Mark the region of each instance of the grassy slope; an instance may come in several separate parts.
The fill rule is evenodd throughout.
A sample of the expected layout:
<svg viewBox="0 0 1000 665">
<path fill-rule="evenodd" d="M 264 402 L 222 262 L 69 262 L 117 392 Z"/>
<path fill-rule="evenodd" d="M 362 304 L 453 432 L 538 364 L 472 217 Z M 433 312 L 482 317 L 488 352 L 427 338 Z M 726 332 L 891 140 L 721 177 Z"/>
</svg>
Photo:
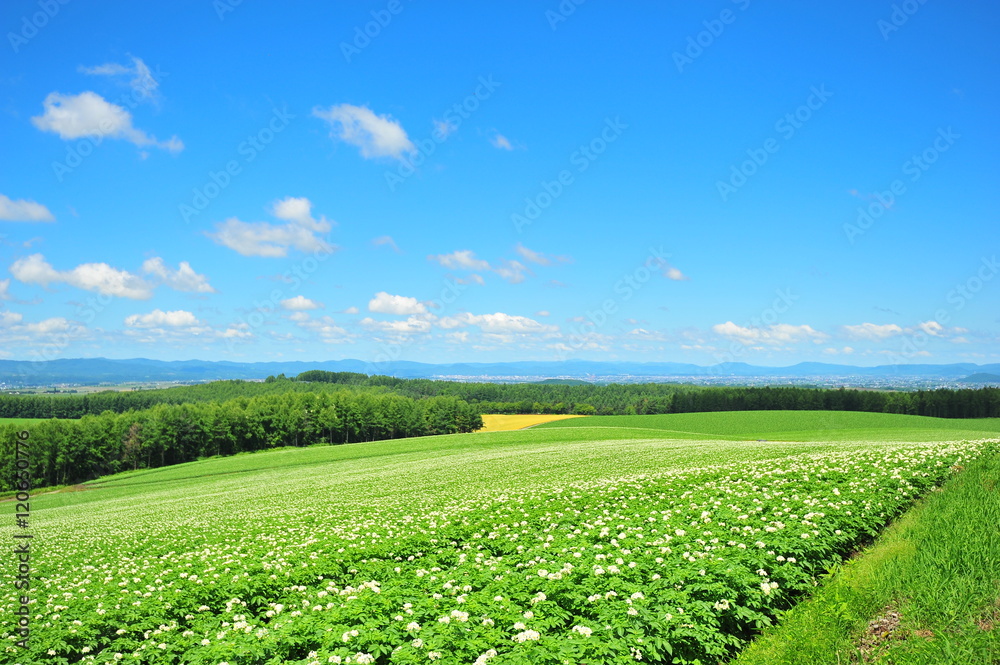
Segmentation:
<svg viewBox="0 0 1000 665">
<path fill-rule="evenodd" d="M 19 418 L 0 418 L 0 426 L 5 425 L 10 425 L 17 426 L 34 424 L 42 422 L 47 419 Z"/>
<path fill-rule="evenodd" d="M 669 436 L 675 438 L 711 438 L 741 440 L 766 439 L 770 441 L 860 440 L 922 441 L 990 438 L 1000 436 L 1000 419 L 949 419 L 893 414 L 833 411 L 752 411 L 736 412 L 689 413 L 642 416 L 593 416 L 584 421 L 561 421 L 539 425 L 537 429 L 572 428 L 591 429 L 594 436 L 608 437 L 608 430 L 641 428 L 649 430 L 648 435 Z"/>
<path fill-rule="evenodd" d="M 342 477 L 347 483 L 359 474 L 377 476 L 384 470 L 418 466 L 432 473 L 462 473 L 471 466 L 484 471 L 496 467 L 500 473 L 510 473 L 510 464 L 520 465 L 516 473 L 527 482 L 535 475 L 559 468 L 568 480 L 620 465 L 622 455 L 638 459 L 628 467 L 631 472 L 779 457 L 804 452 L 844 448 L 845 441 L 948 440 L 985 437 L 988 430 L 974 430 L 975 437 L 949 427 L 956 423 L 985 421 L 961 421 L 881 414 L 845 414 L 844 426 L 857 417 L 866 426 L 859 430 L 821 428 L 816 424 L 827 421 L 832 412 L 745 412 L 754 435 L 736 436 L 742 424 L 734 413 L 588 417 L 586 423 L 606 423 L 595 427 L 574 426 L 580 418 L 539 425 L 527 430 L 426 437 L 357 444 L 286 449 L 203 460 L 164 468 L 129 472 L 87 483 L 88 491 L 39 495 L 36 499 L 37 509 L 93 502 L 120 496 L 141 497 L 147 492 L 218 491 L 255 482 L 307 483 L 321 477 L 324 485 Z M 729 434 L 681 434 L 663 425 L 676 425 L 678 419 L 687 421 L 682 426 Z M 551 453 L 564 452 L 566 444 L 573 445 L 573 466 L 566 467 L 564 458 Z M 781 436 L 789 431 L 797 433 L 789 439 L 806 443 L 786 443 Z M 755 441 L 756 437 L 770 439 L 765 445 Z"/>
<path fill-rule="evenodd" d="M 979 460 L 945 486 L 943 492 L 934 493 L 885 532 L 863 556 L 850 562 L 812 597 L 789 612 L 779 626 L 754 643 L 734 662 L 738 665 L 817 665 L 862 662 L 908 665 L 960 665 L 1000 663 L 1000 458 Z M 869 623 L 874 620 L 883 624 L 895 612 L 889 626 L 898 623 L 888 639 L 877 639 Z"/>
</svg>

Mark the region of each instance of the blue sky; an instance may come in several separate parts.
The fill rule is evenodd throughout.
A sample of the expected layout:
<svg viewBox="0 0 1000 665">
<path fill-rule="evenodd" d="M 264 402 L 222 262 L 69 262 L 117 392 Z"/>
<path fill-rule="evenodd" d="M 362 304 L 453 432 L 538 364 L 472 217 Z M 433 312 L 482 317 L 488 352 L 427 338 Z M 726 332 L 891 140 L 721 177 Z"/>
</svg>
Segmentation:
<svg viewBox="0 0 1000 665">
<path fill-rule="evenodd" d="M 779 7 L 751 0 L 700 3 L 438 2 L 269 3 L 203 0 L 165 4 L 37 1 L 3 3 L 0 79 L 0 357 L 31 360 L 64 357 L 261 360 L 486 361 L 581 358 L 779 365 L 815 361 L 868 365 L 908 362 L 997 362 L 1000 358 L 997 204 L 999 10 L 988 1 L 803 3 Z"/>
</svg>

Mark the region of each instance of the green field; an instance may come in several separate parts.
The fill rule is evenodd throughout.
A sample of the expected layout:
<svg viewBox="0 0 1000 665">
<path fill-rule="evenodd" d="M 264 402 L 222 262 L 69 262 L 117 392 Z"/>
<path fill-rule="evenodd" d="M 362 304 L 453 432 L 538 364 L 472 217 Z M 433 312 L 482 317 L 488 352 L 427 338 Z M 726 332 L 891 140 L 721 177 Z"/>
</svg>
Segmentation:
<svg viewBox="0 0 1000 665">
<path fill-rule="evenodd" d="M 79 490 L 31 497 L 32 594 L 29 648 L 19 651 L 11 618 L 19 607 L 9 563 L 3 569 L 0 634 L 10 645 L 0 658 L 3 663 L 301 663 L 558 663 L 713 662 L 736 653 L 752 634 L 813 589 L 817 577 L 962 466 L 992 450 L 987 443 L 947 443 L 995 432 L 996 421 L 956 421 L 873 414 L 765 412 L 700 414 L 566 420 L 520 431 L 468 434 L 246 454 L 106 477 Z M 0 537 L 13 542 L 13 516 L 0 527 Z"/>
<path fill-rule="evenodd" d="M 974 439 L 1000 436 L 1000 419 L 947 419 L 908 415 L 834 411 L 755 411 L 741 412 L 688 413 L 644 416 L 597 416 L 582 420 L 559 421 L 535 426 L 539 429 L 562 428 L 590 429 L 593 437 L 607 437 L 606 429 L 627 429 L 630 437 L 639 435 L 641 430 L 650 430 L 649 435 L 656 434 L 678 438 L 712 438 L 736 440 L 803 441 L 829 440 L 930 441 L 944 439 Z"/>
<path fill-rule="evenodd" d="M 45 419 L 23 418 L 0 418 L 0 426 L 5 425 L 21 426 L 34 424 L 42 421 Z"/>
</svg>

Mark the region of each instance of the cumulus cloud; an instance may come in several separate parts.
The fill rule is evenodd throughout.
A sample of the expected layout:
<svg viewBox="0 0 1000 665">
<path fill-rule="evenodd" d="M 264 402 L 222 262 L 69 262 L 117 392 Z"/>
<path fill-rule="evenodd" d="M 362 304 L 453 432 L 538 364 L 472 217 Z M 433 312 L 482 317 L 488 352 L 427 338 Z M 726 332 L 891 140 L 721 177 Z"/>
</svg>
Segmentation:
<svg viewBox="0 0 1000 665">
<path fill-rule="evenodd" d="M 23 199 L 13 200 L 0 193 L 0 221 L 25 222 L 53 222 L 55 218 L 47 207 L 34 201 Z"/>
<path fill-rule="evenodd" d="M 716 324 L 711 328 L 715 333 L 731 339 L 735 339 L 747 345 L 756 344 L 766 344 L 777 345 L 797 342 L 807 340 L 822 340 L 828 338 L 826 334 L 816 330 L 808 325 L 777 324 L 760 327 L 742 327 L 730 321 L 723 324 Z"/>
<path fill-rule="evenodd" d="M 396 334 L 414 334 L 431 332 L 432 324 L 428 317 L 414 316 L 409 316 L 406 320 L 386 321 L 378 321 L 368 317 L 361 320 L 360 324 L 368 328 Z"/>
<path fill-rule="evenodd" d="M 276 202 L 271 209 L 273 216 L 285 222 L 279 224 L 264 222 L 244 222 L 234 217 L 217 224 L 215 233 L 206 234 L 217 243 L 230 248 L 244 256 L 285 257 L 291 248 L 304 252 L 332 252 L 335 248 L 317 234 L 330 232 L 333 223 L 324 216 L 315 219 L 311 213 L 312 202 L 305 198 L 288 197 Z"/>
<path fill-rule="evenodd" d="M 178 328 L 198 326 L 200 322 L 193 313 L 183 310 L 178 310 L 165 312 L 160 309 L 156 309 L 146 314 L 135 314 L 125 317 L 125 326 L 137 328 Z"/>
<path fill-rule="evenodd" d="M 217 291 L 209 284 L 206 275 L 197 274 L 186 261 L 182 261 L 176 270 L 168 267 L 161 257 L 155 257 L 145 261 L 142 266 L 142 271 L 157 278 L 162 283 L 173 289 L 184 292 L 205 293 L 214 293 Z"/>
<path fill-rule="evenodd" d="M 113 138 L 126 140 L 140 147 L 157 147 L 176 153 L 183 149 L 183 142 L 175 136 L 163 142 L 133 126 L 132 115 L 123 107 L 106 101 L 103 97 L 91 91 L 86 91 L 77 95 L 67 95 L 55 92 L 49 94 L 43 102 L 44 114 L 30 118 L 39 130 L 56 133 L 64 140 L 84 138 Z"/>
<path fill-rule="evenodd" d="M 368 310 L 372 312 L 402 315 L 422 314 L 426 312 L 426 307 L 415 298 L 397 295 L 392 295 L 384 291 L 376 294 L 370 301 L 368 305 Z"/>
<path fill-rule="evenodd" d="M 13 297 L 9 294 L 10 278 L 4 280 L 0 280 L 0 302 L 8 300 L 13 300 Z"/>
<path fill-rule="evenodd" d="M 400 124 L 386 115 L 376 115 L 369 107 L 340 104 L 324 109 L 318 107 L 313 110 L 312 115 L 329 122 L 332 137 L 359 148 L 362 157 L 367 158 L 390 157 L 403 160 L 405 154 L 415 151 L 415 147 Z"/>
<path fill-rule="evenodd" d="M 5 328 L 19 324 L 23 320 L 23 315 L 17 312 L 5 311 L 0 311 L 0 326 Z"/>
<path fill-rule="evenodd" d="M 298 322 L 298 324 L 302 329 L 310 331 L 316 335 L 321 342 L 329 344 L 353 343 L 352 335 L 346 330 L 337 324 L 335 320 L 329 316 L 325 316 L 315 319 L 310 319 L 305 312 L 297 312 L 289 317 Z"/>
<path fill-rule="evenodd" d="M 125 271 L 116 269 L 105 263 L 92 263 L 82 264 L 68 271 L 56 271 L 44 258 L 43 254 L 34 254 L 16 261 L 9 269 L 14 278 L 23 283 L 36 284 L 46 287 L 54 283 L 64 283 L 84 290 L 93 291 L 104 295 L 143 300 L 152 297 L 153 286 L 140 277 Z"/>
<path fill-rule="evenodd" d="M 890 324 L 880 325 L 866 322 L 858 325 L 850 325 L 842 326 L 848 337 L 855 339 L 864 339 L 877 341 L 898 335 L 903 334 L 903 329 L 899 326 L 895 324 Z"/>
<path fill-rule="evenodd" d="M 323 308 L 325 306 L 321 303 L 307 298 L 301 295 L 291 298 L 282 300 L 280 304 L 285 309 L 290 311 L 301 312 Z"/>
<path fill-rule="evenodd" d="M 487 261 L 476 258 L 475 254 L 470 250 L 458 250 L 449 254 L 433 255 L 429 255 L 428 259 L 450 269 L 477 270 L 490 270 L 491 266 Z"/>
<path fill-rule="evenodd" d="M 469 313 L 462 313 L 440 319 L 439 326 L 445 329 L 452 329 L 470 326 L 478 326 L 484 333 L 505 334 L 539 334 L 554 333 L 558 330 L 557 326 L 544 324 L 527 317 L 498 312 L 491 314 L 476 315 Z"/>
</svg>

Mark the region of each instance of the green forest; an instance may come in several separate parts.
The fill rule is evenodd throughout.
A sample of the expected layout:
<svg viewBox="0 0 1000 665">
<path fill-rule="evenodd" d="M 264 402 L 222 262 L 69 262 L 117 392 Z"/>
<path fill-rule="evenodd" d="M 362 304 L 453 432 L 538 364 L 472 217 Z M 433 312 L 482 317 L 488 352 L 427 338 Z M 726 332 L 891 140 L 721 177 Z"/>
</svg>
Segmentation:
<svg viewBox="0 0 1000 665">
<path fill-rule="evenodd" d="M 79 418 L 85 415 L 148 409 L 159 404 L 183 404 L 292 393 L 334 393 L 346 390 L 374 395 L 395 394 L 417 400 L 448 395 L 475 405 L 479 413 L 535 413 L 617 415 L 754 410 L 836 410 L 893 413 L 951 418 L 1000 417 L 1000 388 L 918 390 L 910 392 L 792 387 L 704 387 L 685 384 L 642 383 L 630 384 L 473 383 L 424 379 L 406 379 L 349 372 L 315 371 L 306 371 L 294 378 L 270 377 L 263 382 L 232 380 L 155 390 L 119 391 L 53 396 L 0 395 L 0 418 Z"/>
<path fill-rule="evenodd" d="M 153 468 L 196 460 L 201 457 L 221 456 L 288 446 L 365 442 L 406 437 L 469 432 L 482 428 L 482 420 L 476 408 L 452 396 L 439 396 L 418 400 L 394 393 L 370 393 L 342 389 L 336 392 L 291 392 L 176 404 L 162 402 L 146 409 L 83 415 L 78 419 L 48 419 L 29 425 L 4 425 L 0 431 L 0 448 L 3 452 L 0 489 L 9 491 L 13 486 L 15 458 L 13 451 L 16 431 L 28 430 L 30 434 L 32 477 L 35 487 L 72 484 L 131 469 Z M 48 398 L 54 401 L 73 398 Z"/>
</svg>

